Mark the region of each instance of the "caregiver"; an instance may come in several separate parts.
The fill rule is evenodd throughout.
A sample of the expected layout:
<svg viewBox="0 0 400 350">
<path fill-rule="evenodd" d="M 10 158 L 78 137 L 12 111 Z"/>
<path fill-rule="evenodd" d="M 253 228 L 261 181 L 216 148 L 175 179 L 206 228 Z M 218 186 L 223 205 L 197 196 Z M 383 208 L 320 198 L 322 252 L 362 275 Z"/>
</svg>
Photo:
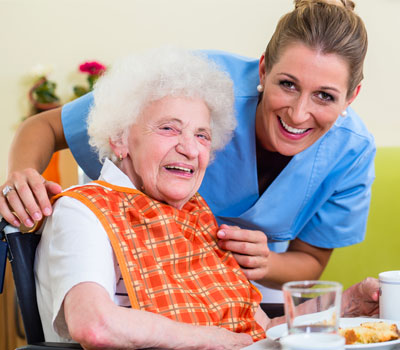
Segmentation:
<svg viewBox="0 0 400 350">
<path fill-rule="evenodd" d="M 46 341 L 77 341 L 86 349 L 131 349 L 136 348 L 189 349 L 240 349 L 251 343 L 265 338 L 265 329 L 284 322 L 284 318 L 269 319 L 260 308 L 261 296 L 247 279 L 230 252 L 221 249 L 216 243 L 218 226 L 208 206 L 197 192 L 211 156 L 229 141 L 236 122 L 233 111 L 233 88 L 231 80 L 200 54 L 171 48 L 163 48 L 134 54 L 115 64 L 99 81 L 94 90 L 94 104 L 88 119 L 88 131 L 91 144 L 104 162 L 98 181 L 70 188 L 54 198 L 53 214 L 46 221 L 35 257 L 35 277 L 38 305 Z M 343 314 L 373 315 L 376 311 L 379 286 L 378 280 L 368 279 L 343 291 L 342 306 Z M 313 311 L 322 300 L 318 298 L 297 306 Z"/>
<path fill-rule="evenodd" d="M 234 85 L 237 126 L 232 140 L 223 150 L 216 153 L 215 160 L 208 168 L 199 192 L 206 200 L 221 226 L 218 234 L 220 247 L 232 251 L 247 277 L 269 287 L 278 288 L 286 281 L 319 278 L 327 263 L 333 248 L 356 244 L 364 239 L 374 172 L 373 162 L 375 151 L 373 138 L 357 115 L 349 106 L 359 93 L 363 72 L 363 64 L 367 49 L 367 34 L 362 20 L 355 14 L 353 1 L 297 0 L 294 10 L 281 18 L 264 54 L 256 60 L 222 52 L 206 52 L 208 57 L 229 73 Z M 91 93 L 62 107 L 30 118 L 20 126 L 11 148 L 7 181 L 1 187 L 0 212 L 9 222 L 18 225 L 20 221 L 29 226 L 52 212 L 48 197 L 62 190 L 58 185 L 46 181 L 37 173 L 44 170 L 53 152 L 68 146 L 86 174 L 92 178 L 98 177 L 101 166 L 95 153 L 90 150 L 85 121 L 93 100 Z M 15 210 L 20 220 L 11 213 L 9 206 Z"/>
</svg>

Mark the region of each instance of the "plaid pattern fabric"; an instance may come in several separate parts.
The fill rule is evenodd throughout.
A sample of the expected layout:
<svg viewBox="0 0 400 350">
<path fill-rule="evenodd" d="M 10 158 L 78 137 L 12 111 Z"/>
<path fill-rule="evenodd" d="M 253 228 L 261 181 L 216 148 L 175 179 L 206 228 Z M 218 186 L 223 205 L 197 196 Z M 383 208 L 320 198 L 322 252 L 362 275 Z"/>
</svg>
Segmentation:
<svg viewBox="0 0 400 350">
<path fill-rule="evenodd" d="M 83 202 L 97 215 L 109 236 L 123 276 L 132 307 L 156 313 L 177 321 L 199 325 L 220 326 L 236 332 L 244 332 L 250 334 L 255 341 L 265 337 L 265 331 L 254 321 L 254 315 L 262 296 L 249 282 L 240 269 L 232 254 L 219 248 L 216 239 L 217 223 L 209 208 L 201 196 L 197 194 L 179 210 L 151 198 L 139 191 L 115 186 L 98 180 L 97 183 L 75 188 L 61 194 L 73 197 Z"/>
</svg>

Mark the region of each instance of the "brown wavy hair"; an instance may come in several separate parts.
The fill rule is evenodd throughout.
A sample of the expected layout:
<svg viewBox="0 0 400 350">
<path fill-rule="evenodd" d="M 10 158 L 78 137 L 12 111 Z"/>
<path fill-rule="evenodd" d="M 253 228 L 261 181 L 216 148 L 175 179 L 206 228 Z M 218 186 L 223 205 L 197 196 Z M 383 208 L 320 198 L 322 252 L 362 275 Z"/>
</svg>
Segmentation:
<svg viewBox="0 0 400 350">
<path fill-rule="evenodd" d="M 265 51 L 265 63 L 266 71 L 269 72 L 277 61 L 285 48 L 294 43 L 301 43 L 312 49 L 318 50 L 324 54 L 336 54 L 343 58 L 349 65 L 349 76 L 347 97 L 350 97 L 354 90 L 363 78 L 363 65 L 367 50 L 368 43 L 367 32 L 364 24 L 361 18 L 354 11 L 355 5 L 354 1 L 340 0 L 295 0 L 295 9 L 285 15 L 281 18 L 271 39 Z"/>
</svg>

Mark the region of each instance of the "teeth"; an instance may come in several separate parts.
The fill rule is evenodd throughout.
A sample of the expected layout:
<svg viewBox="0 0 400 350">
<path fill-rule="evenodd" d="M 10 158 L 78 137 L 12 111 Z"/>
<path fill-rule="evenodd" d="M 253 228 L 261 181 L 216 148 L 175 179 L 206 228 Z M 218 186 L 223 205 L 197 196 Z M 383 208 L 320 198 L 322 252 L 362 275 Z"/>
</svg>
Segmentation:
<svg viewBox="0 0 400 350">
<path fill-rule="evenodd" d="M 291 133 L 296 134 L 300 134 L 304 133 L 309 129 L 300 129 L 294 128 L 285 123 L 281 118 L 278 119 L 280 120 L 282 127 L 283 125 L 284 129 Z"/>
<path fill-rule="evenodd" d="M 174 169 L 190 173 L 193 173 L 193 170 L 191 169 L 186 168 L 177 166 L 166 166 L 167 169 Z"/>
</svg>

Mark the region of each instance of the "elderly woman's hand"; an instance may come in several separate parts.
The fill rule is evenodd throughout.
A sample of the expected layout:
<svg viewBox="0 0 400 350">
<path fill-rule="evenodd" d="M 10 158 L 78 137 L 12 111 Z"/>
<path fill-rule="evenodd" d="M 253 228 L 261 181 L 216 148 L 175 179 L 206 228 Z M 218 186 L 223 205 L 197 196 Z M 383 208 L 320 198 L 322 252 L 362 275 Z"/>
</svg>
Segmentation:
<svg viewBox="0 0 400 350">
<path fill-rule="evenodd" d="M 246 276 L 250 280 L 258 280 L 263 278 L 267 274 L 268 260 L 270 252 L 267 243 L 267 237 L 262 231 L 249 230 L 245 230 L 235 226 L 230 226 L 223 224 L 217 234 L 219 247 L 226 250 L 230 250 Z"/>
<path fill-rule="evenodd" d="M 207 327 L 207 331 L 199 329 L 201 331 L 198 335 L 203 338 L 202 342 L 206 343 L 207 345 L 200 348 L 228 350 L 237 349 L 239 350 L 254 343 L 250 335 L 243 333 L 238 333 L 232 332 L 224 328 L 212 326 L 213 327 Z M 197 350 L 201 347 L 196 347 Z"/>
<path fill-rule="evenodd" d="M 370 277 L 368 277 L 361 282 L 354 285 L 350 287 L 343 292 L 342 303 L 342 317 L 371 316 L 375 315 L 379 313 L 379 284 L 378 280 Z"/>
<path fill-rule="evenodd" d="M 36 170 L 30 168 L 20 171 L 11 172 L 6 181 L 0 188 L 0 214 L 10 223 L 15 226 L 20 226 L 21 223 L 28 227 L 32 227 L 34 223 L 42 219 L 43 215 L 47 216 L 51 214 L 52 208 L 48 198 L 62 191 L 61 186 L 56 183 L 50 181 L 46 181 Z"/>
</svg>

